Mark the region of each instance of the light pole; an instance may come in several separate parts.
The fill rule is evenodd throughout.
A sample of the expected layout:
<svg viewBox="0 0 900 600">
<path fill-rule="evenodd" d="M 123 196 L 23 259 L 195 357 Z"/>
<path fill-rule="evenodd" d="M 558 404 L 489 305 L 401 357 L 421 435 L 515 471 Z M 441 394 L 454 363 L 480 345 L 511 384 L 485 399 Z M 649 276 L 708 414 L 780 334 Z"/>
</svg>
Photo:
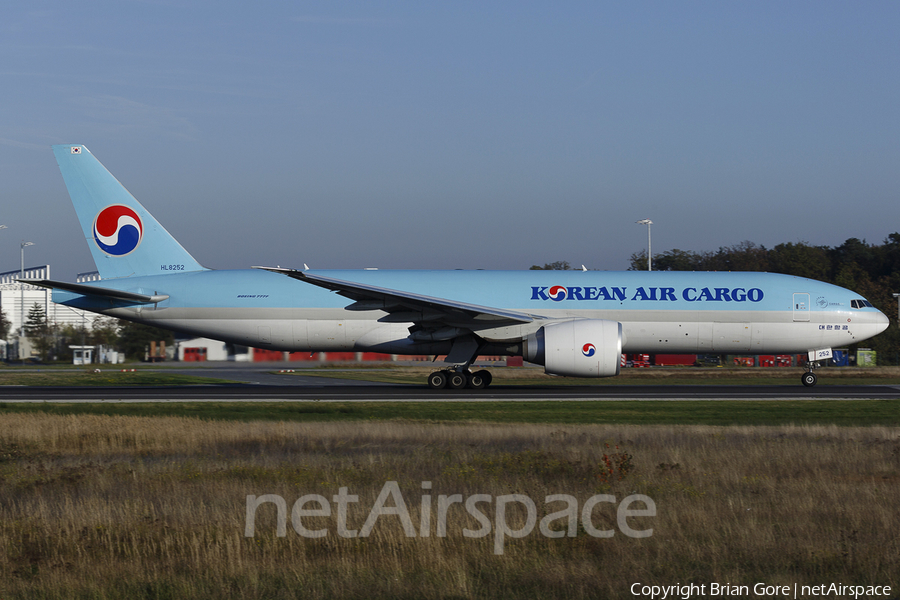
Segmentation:
<svg viewBox="0 0 900 600">
<path fill-rule="evenodd" d="M 8 350 L 4 350 L 5 353 L 3 358 L 8 358 Z M 8 227 L 5 225 L 0 225 L 0 230 L 5 229 Z"/>
<path fill-rule="evenodd" d="M 898 325 L 900 325 L 900 294 L 894 292 L 893 296 L 898 302 Z"/>
<path fill-rule="evenodd" d="M 24 310 L 24 282 L 20 281 L 20 325 L 19 348 L 19 358 L 22 358 L 21 353 L 21 347 L 24 336 L 25 315 Z M 22 241 L 20 247 L 21 255 L 20 270 L 20 280 L 24 278 L 24 250 L 26 247 L 34 245 L 34 243 L 29 241 Z"/>
<path fill-rule="evenodd" d="M 900 294 L 894 292 L 893 296 L 898 302 L 898 326 L 900 326 Z"/>
<path fill-rule="evenodd" d="M 651 239 L 651 229 L 652 221 L 648 219 L 643 219 L 636 222 L 638 224 L 647 225 L 648 229 L 648 271 L 652 271 L 652 262 Z"/>
</svg>

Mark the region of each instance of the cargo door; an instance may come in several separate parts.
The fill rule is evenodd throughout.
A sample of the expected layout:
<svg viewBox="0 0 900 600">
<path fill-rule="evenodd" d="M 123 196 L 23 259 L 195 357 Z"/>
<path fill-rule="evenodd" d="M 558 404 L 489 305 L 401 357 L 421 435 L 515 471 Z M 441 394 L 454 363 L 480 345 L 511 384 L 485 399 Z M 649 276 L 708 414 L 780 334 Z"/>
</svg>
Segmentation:
<svg viewBox="0 0 900 600">
<path fill-rule="evenodd" d="M 750 323 L 723 323 L 715 322 L 713 325 L 713 348 L 714 352 L 726 354 L 732 353 L 747 352 L 751 350 L 752 344 L 752 331 Z"/>
</svg>

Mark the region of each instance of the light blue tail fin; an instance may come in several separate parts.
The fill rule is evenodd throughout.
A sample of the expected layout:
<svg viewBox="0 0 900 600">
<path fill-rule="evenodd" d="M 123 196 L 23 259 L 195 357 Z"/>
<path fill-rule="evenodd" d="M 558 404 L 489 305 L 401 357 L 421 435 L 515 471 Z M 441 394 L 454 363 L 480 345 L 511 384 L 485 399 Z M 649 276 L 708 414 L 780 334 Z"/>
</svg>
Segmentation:
<svg viewBox="0 0 900 600">
<path fill-rule="evenodd" d="M 54 153 L 99 273 L 102 279 L 163 274 L 178 271 L 196 271 L 204 269 L 158 222 L 83 145 L 53 145 Z"/>
</svg>

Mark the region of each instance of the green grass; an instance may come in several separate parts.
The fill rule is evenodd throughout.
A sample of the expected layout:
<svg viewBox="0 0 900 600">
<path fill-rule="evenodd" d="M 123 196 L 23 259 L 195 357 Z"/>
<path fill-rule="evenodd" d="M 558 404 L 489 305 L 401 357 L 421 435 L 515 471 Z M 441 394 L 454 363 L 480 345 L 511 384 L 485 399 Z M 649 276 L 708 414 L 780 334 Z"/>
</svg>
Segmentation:
<svg viewBox="0 0 900 600">
<path fill-rule="evenodd" d="M 97 373 L 86 371 L 47 370 L 42 368 L 34 370 L 20 370 L 0 371 L 0 391 L 5 386 L 115 386 L 192 385 L 229 383 L 227 380 L 189 375 L 176 374 L 154 371 L 144 371 L 124 372 L 108 369 Z"/>
<path fill-rule="evenodd" d="M 356 421 L 463 422 L 591 424 L 761 425 L 813 424 L 849 426 L 900 426 L 900 400 L 708 401 L 547 401 L 525 402 L 318 402 L 86 403 L 45 403 L 35 404 L 0 402 L 0 414 L 17 413 L 38 413 L 60 415 L 88 414 L 142 416 L 186 416 L 212 420 L 249 421 L 254 420 L 311 422 Z"/>
</svg>

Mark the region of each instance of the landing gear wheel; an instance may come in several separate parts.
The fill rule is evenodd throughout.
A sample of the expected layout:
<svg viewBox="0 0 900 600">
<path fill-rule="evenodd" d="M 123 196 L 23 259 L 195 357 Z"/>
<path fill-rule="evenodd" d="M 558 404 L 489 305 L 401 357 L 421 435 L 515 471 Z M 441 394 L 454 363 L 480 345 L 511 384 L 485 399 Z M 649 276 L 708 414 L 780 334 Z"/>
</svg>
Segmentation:
<svg viewBox="0 0 900 600">
<path fill-rule="evenodd" d="M 804 386 L 808 387 L 812 387 L 816 385 L 817 381 L 817 377 L 814 372 L 809 371 L 802 375 L 802 382 Z"/>
<path fill-rule="evenodd" d="M 467 378 L 464 373 L 452 371 L 447 374 L 447 384 L 449 388 L 454 389 L 460 389 L 465 387 L 467 383 Z"/>
<path fill-rule="evenodd" d="M 467 387 L 474 389 L 481 389 L 486 386 L 486 382 L 483 376 L 484 371 L 480 371 L 473 373 L 467 373 Z"/>
<path fill-rule="evenodd" d="M 484 382 L 483 387 L 487 387 L 491 385 L 492 381 L 492 376 L 490 372 L 486 370 L 479 370 L 474 373 L 473 376 L 477 376 L 481 378 Z"/>
<path fill-rule="evenodd" d="M 429 375 L 427 382 L 429 388 L 434 389 L 443 389 L 447 385 L 448 381 L 447 374 L 442 371 L 438 371 Z"/>
</svg>

